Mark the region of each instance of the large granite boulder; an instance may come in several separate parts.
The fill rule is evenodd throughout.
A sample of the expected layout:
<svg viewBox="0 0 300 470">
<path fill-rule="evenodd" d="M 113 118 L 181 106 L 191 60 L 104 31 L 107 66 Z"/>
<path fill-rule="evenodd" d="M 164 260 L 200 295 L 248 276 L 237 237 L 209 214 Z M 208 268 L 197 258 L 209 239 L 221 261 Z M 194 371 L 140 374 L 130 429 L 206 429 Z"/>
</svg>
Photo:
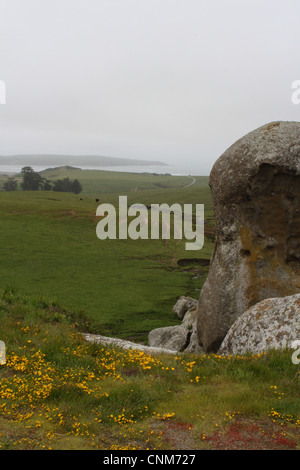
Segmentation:
<svg viewBox="0 0 300 470">
<path fill-rule="evenodd" d="M 219 354 L 224 355 L 239 355 L 247 353 L 252 353 L 256 354 L 272 349 L 280 349 L 291 348 L 293 341 L 300 339 L 300 293 L 296 295 L 280 298 L 265 299 L 249 309 L 240 316 L 230 328 L 219 350 Z"/>
<path fill-rule="evenodd" d="M 210 174 L 210 184 L 215 214 L 216 232 L 215 246 L 207 279 L 201 291 L 198 310 L 197 327 L 199 345 L 206 351 L 217 351 L 232 324 L 250 307 L 266 298 L 287 296 L 300 292 L 300 122 L 273 122 L 256 129 L 234 143 L 215 163 Z"/>
</svg>

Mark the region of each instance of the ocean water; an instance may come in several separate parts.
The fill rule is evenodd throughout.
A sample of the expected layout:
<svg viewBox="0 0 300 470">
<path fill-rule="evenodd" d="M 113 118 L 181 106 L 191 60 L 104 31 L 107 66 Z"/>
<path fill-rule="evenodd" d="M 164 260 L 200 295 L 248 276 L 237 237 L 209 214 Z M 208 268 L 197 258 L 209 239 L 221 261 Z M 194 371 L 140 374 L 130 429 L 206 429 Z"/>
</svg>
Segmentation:
<svg viewBox="0 0 300 470">
<path fill-rule="evenodd" d="M 182 175 L 203 176 L 203 170 L 201 173 L 201 169 L 194 164 L 186 165 L 175 165 L 157 166 L 153 165 L 143 166 L 139 165 L 133 166 L 114 166 L 110 167 L 106 166 L 102 167 L 95 167 L 97 166 L 90 167 L 82 165 L 78 166 L 74 165 L 76 167 L 83 169 L 98 170 L 115 171 L 139 173 L 147 172 L 148 173 L 153 173 L 164 174 L 168 173 L 175 176 L 178 175 Z M 24 165 L 0 165 L 0 173 L 19 173 Z M 45 169 L 52 167 L 48 165 L 41 166 L 31 165 L 34 171 L 41 171 Z M 54 167 L 58 165 L 53 165 Z"/>
</svg>

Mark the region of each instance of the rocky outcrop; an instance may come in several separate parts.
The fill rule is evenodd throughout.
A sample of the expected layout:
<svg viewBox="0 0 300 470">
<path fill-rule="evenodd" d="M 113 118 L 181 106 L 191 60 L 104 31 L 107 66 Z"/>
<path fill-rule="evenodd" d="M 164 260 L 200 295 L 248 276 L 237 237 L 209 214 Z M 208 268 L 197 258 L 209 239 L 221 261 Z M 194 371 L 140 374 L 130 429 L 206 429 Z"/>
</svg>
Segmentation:
<svg viewBox="0 0 300 470">
<path fill-rule="evenodd" d="M 190 297 L 182 296 L 177 300 L 177 301 L 173 307 L 172 311 L 177 314 L 177 316 L 181 319 L 182 319 L 187 311 L 191 308 L 197 305 L 198 305 L 198 301 Z"/>
<path fill-rule="evenodd" d="M 210 184 L 214 208 L 216 229 L 215 247 L 211 260 L 208 277 L 200 293 L 197 321 L 198 344 L 207 352 L 218 350 L 226 334 L 235 321 L 252 306 L 261 301 L 268 298 L 289 296 L 300 292 L 300 122 L 273 122 L 251 132 L 232 145 L 216 162 L 210 174 Z"/>
<path fill-rule="evenodd" d="M 247 353 L 252 353 L 257 354 L 272 349 L 280 349 L 291 348 L 292 342 L 300 338 L 300 294 L 281 298 L 266 299 L 256 304 L 241 315 L 230 328 L 219 350 L 219 354 L 224 355 L 239 355 Z"/>
<path fill-rule="evenodd" d="M 183 326 L 179 325 L 164 327 L 155 329 L 151 331 L 148 336 L 148 342 L 150 347 L 156 346 L 155 347 L 171 349 L 179 352 L 183 352 L 188 345 L 191 333 L 188 329 Z"/>
<path fill-rule="evenodd" d="M 100 335 L 86 333 L 82 333 L 87 341 L 98 343 L 107 346 L 112 346 L 124 349 L 137 349 L 148 354 L 175 354 L 181 352 L 199 353 L 200 349 L 198 345 L 196 329 L 197 311 L 198 302 L 190 297 L 181 296 L 173 307 L 173 312 L 177 314 L 182 321 L 180 325 L 158 328 L 150 331 L 148 338 L 148 346 L 117 338 L 108 337 Z"/>
<path fill-rule="evenodd" d="M 221 355 L 240 355 L 248 353 L 258 354 L 273 349 L 293 348 L 292 343 L 300 338 L 300 293 L 296 295 L 278 298 L 265 299 L 243 313 L 232 325 L 224 339 L 218 352 Z M 205 352 L 199 346 L 197 338 L 196 322 L 197 318 L 197 304 L 185 312 L 181 325 L 154 329 L 149 334 L 149 346 L 121 339 L 86 333 L 82 333 L 87 341 L 98 343 L 104 346 L 111 346 L 124 349 L 136 349 L 148 354 L 163 354 L 192 353 L 201 354 Z M 177 307 L 194 299 L 181 297 Z"/>
<path fill-rule="evenodd" d="M 197 339 L 196 327 L 197 317 L 197 310 L 198 302 L 190 297 L 181 296 L 177 301 L 173 308 L 173 312 L 177 314 L 182 321 L 180 325 L 158 328 L 151 331 L 148 336 L 148 342 L 150 347 L 166 348 L 180 352 L 199 353 L 200 350 Z"/>
</svg>

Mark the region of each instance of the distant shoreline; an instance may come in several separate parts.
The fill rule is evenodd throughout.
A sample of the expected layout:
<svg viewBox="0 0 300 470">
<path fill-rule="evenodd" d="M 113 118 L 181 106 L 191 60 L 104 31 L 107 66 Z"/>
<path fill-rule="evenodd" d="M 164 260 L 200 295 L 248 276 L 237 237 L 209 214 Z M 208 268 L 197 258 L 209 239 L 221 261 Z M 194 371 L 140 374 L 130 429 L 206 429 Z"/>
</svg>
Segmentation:
<svg viewBox="0 0 300 470">
<path fill-rule="evenodd" d="M 158 166 L 147 165 L 143 166 L 139 165 L 135 166 L 136 165 L 128 166 L 130 165 L 120 166 L 115 165 L 113 166 L 103 166 L 99 167 L 93 166 L 74 166 L 74 170 L 114 171 L 119 172 L 161 174 L 170 174 L 174 176 L 186 176 L 190 175 L 197 176 L 203 176 L 203 172 L 200 171 L 193 165 L 187 167 L 176 165 L 166 165 Z M 42 165 L 44 166 L 26 164 L 10 165 L 5 165 L 0 162 L 0 175 L 5 175 L 10 176 L 18 174 L 24 166 L 31 166 L 33 170 L 38 172 L 59 167 L 68 166 L 72 166 L 74 165 Z"/>
</svg>

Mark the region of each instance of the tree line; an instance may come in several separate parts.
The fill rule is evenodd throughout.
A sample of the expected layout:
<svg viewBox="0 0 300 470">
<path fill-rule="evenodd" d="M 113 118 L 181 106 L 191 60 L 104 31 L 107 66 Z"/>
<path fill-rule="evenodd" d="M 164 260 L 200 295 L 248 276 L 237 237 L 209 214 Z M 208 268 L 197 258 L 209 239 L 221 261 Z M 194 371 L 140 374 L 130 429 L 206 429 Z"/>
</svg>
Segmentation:
<svg viewBox="0 0 300 470">
<path fill-rule="evenodd" d="M 23 179 L 21 185 L 22 190 L 27 191 L 37 190 L 50 191 L 70 192 L 78 194 L 82 191 L 82 187 L 80 182 L 76 179 L 72 181 L 67 177 L 61 180 L 60 179 L 53 181 L 51 181 L 46 178 L 42 177 L 39 173 L 34 171 L 30 166 L 22 167 L 21 174 Z M 14 177 L 10 177 L 6 183 L 4 183 L 3 187 L 5 191 L 17 191 L 17 181 Z"/>
</svg>

